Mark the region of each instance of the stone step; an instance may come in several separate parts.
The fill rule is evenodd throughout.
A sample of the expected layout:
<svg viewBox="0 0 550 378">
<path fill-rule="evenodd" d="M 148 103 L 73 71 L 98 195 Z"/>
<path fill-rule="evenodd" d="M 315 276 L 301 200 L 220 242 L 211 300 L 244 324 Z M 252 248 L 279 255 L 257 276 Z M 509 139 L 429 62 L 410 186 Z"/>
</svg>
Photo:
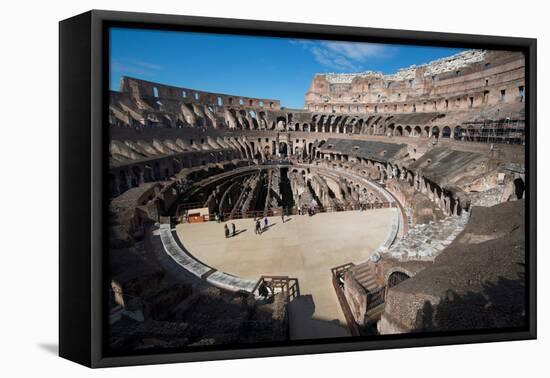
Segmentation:
<svg viewBox="0 0 550 378">
<path fill-rule="evenodd" d="M 367 323 L 370 323 L 376 321 L 380 319 L 385 307 L 383 303 L 367 311 L 366 315 L 367 321 Z"/>
</svg>

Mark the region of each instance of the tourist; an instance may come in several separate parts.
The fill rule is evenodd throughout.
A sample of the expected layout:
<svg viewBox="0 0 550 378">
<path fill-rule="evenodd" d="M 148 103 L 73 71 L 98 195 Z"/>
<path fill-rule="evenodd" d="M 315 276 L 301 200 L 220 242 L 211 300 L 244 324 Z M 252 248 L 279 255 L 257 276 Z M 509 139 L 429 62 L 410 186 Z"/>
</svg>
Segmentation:
<svg viewBox="0 0 550 378">
<path fill-rule="evenodd" d="M 225 238 L 229 238 L 229 229 L 226 223 L 224 226 L 225 236 Z"/>
<path fill-rule="evenodd" d="M 218 213 L 215 213 L 215 221 L 218 223 L 220 223 L 220 219 Z"/>
<path fill-rule="evenodd" d="M 284 219 L 285 214 L 284 213 L 284 209 L 281 213 L 281 218 L 283 225 L 285 222 L 285 217 Z"/>
<path fill-rule="evenodd" d="M 269 291 L 267 286 L 264 281 L 262 283 L 258 289 L 258 291 L 259 295 L 263 297 L 265 301 L 267 299 L 269 295 Z"/>
<path fill-rule="evenodd" d="M 264 220 L 264 230 L 267 230 L 269 222 L 267 217 L 265 217 Z"/>
<path fill-rule="evenodd" d="M 260 221 L 258 218 L 256 221 L 255 230 L 256 234 L 261 234 L 261 226 Z"/>
<path fill-rule="evenodd" d="M 232 223 L 232 236 L 234 237 L 236 234 L 236 227 L 234 223 Z"/>
</svg>

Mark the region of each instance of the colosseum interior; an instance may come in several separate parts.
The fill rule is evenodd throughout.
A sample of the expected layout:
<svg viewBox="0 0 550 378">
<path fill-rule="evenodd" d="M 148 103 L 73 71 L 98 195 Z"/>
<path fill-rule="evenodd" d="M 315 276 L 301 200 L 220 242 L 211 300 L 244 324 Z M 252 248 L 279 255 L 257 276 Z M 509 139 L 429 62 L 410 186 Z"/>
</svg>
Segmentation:
<svg viewBox="0 0 550 378">
<path fill-rule="evenodd" d="M 119 91 L 111 91 L 109 107 L 110 149 L 110 262 L 109 285 L 110 347 L 115 351 L 124 351 L 357 336 L 378 337 L 388 334 L 517 327 L 525 324 L 525 265 L 524 212 L 525 168 L 525 58 L 518 52 L 472 50 L 418 66 L 407 67 L 390 76 L 374 72 L 315 75 L 306 93 L 304 109 L 287 109 L 276 99 L 246 97 L 181 88 L 124 76 Z"/>
</svg>

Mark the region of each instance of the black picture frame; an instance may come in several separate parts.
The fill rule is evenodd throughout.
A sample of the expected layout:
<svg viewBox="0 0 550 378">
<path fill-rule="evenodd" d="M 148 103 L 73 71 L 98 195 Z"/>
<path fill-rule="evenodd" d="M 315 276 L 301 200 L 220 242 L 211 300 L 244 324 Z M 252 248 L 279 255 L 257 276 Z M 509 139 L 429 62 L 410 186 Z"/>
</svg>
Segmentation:
<svg viewBox="0 0 550 378">
<path fill-rule="evenodd" d="M 59 85 L 60 168 L 59 281 L 59 356 L 90 367 L 101 367 L 305 354 L 504 341 L 536 339 L 536 108 L 537 96 L 536 63 L 536 39 L 336 26 L 153 14 L 93 10 L 60 22 Z M 271 36 L 436 46 L 520 50 L 525 53 L 526 65 L 526 194 L 526 247 L 527 327 L 522 329 L 386 336 L 370 340 L 359 338 L 339 340 L 293 342 L 283 345 L 244 346 L 237 348 L 216 348 L 201 351 L 175 352 L 114 357 L 105 355 L 104 340 L 105 314 L 102 295 L 105 288 L 101 278 L 105 267 L 104 250 L 107 245 L 106 225 L 108 220 L 107 207 L 108 132 L 102 125 L 107 124 L 108 92 L 108 28 L 113 26 L 263 36 Z"/>
</svg>

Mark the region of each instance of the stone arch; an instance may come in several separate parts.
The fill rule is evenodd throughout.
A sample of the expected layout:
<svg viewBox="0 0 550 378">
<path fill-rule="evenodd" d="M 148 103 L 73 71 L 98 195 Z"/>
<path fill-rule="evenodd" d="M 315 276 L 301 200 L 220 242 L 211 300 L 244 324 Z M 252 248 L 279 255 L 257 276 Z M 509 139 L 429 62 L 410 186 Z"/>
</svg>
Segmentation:
<svg viewBox="0 0 550 378">
<path fill-rule="evenodd" d="M 158 162 L 158 161 L 153 164 L 153 169 L 154 179 L 157 180 L 161 180 L 161 173 L 160 166 Z"/>
<path fill-rule="evenodd" d="M 403 136 L 403 130 L 402 126 L 398 126 L 395 128 L 394 135 L 397 136 Z"/>
<path fill-rule="evenodd" d="M 320 132 L 325 132 L 325 115 L 321 115 L 317 124 L 317 131 Z"/>
<path fill-rule="evenodd" d="M 360 118 L 355 121 L 354 126 L 353 133 L 356 134 L 360 134 L 364 133 L 363 126 L 364 120 L 361 118 Z"/>
<path fill-rule="evenodd" d="M 441 135 L 442 138 L 450 138 L 451 136 L 451 128 L 448 126 L 444 126 L 446 127 L 443 127 Z"/>
<path fill-rule="evenodd" d="M 391 288 L 408 279 L 412 276 L 411 275 L 400 270 L 395 270 L 388 275 L 387 284 L 387 288 Z"/>
<path fill-rule="evenodd" d="M 286 129 L 287 121 L 286 122 L 286 117 L 282 116 L 280 116 L 276 118 L 275 124 L 277 129 L 284 130 Z"/>
<path fill-rule="evenodd" d="M 459 125 L 455 127 L 454 130 L 453 135 L 454 133 L 454 139 L 457 140 L 462 140 L 463 133 L 463 129 Z"/>
<path fill-rule="evenodd" d="M 332 133 L 333 132 L 334 132 L 333 128 L 334 120 L 335 117 L 333 115 L 329 115 L 326 122 L 326 128 L 328 128 L 328 132 Z"/>
<path fill-rule="evenodd" d="M 415 127 L 414 127 L 412 136 L 415 137 L 421 137 L 422 135 L 422 131 L 421 127 L 417 126 Z"/>
<path fill-rule="evenodd" d="M 520 177 L 519 177 L 514 180 L 515 193 L 516 199 L 521 199 L 524 197 L 525 189 L 525 184 L 522 178 Z"/>
<path fill-rule="evenodd" d="M 241 123 L 242 127 L 242 129 L 251 129 L 251 126 L 247 118 L 247 114 L 246 111 L 241 109 L 239 112 L 240 117 L 239 118 L 239 122 Z"/>
<path fill-rule="evenodd" d="M 283 141 L 282 141 L 280 142 L 279 143 L 279 156 L 283 157 L 287 157 L 289 153 L 289 148 L 287 143 Z"/>
<path fill-rule="evenodd" d="M 132 175 L 131 182 L 133 187 L 136 187 L 140 185 L 143 181 L 143 174 L 141 168 L 137 166 L 133 166 L 131 169 Z"/>
<path fill-rule="evenodd" d="M 431 130 L 431 136 L 435 138 L 439 138 L 440 136 L 440 130 L 438 126 L 433 126 Z"/>
<path fill-rule="evenodd" d="M 425 137 L 429 137 L 430 135 L 430 128 L 429 126 L 425 126 L 423 130 L 423 136 Z"/>
<path fill-rule="evenodd" d="M 395 126 L 393 123 L 389 125 L 388 126 L 385 133 L 383 134 L 393 136 L 395 132 Z"/>
<path fill-rule="evenodd" d="M 412 135 L 411 134 L 412 130 L 410 126 L 406 126 L 403 131 L 403 136 L 404 136 L 408 137 Z"/>
</svg>

